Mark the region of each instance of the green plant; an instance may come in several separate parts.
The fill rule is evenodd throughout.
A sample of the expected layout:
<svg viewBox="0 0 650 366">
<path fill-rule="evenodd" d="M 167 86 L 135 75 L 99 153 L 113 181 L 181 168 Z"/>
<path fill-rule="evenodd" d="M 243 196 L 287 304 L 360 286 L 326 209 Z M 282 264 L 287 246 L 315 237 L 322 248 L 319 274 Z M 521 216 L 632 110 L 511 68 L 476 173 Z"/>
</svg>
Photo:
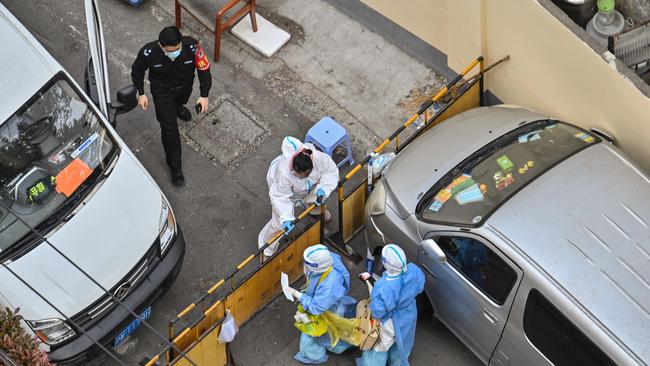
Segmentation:
<svg viewBox="0 0 650 366">
<path fill-rule="evenodd" d="M 31 336 L 21 327 L 20 322 L 23 318 L 18 314 L 19 308 L 15 312 L 7 307 L 4 311 L 0 309 L 0 350 L 5 351 L 18 365 L 33 366 L 54 366 L 49 361 L 46 353 L 38 349 L 39 341 Z"/>
</svg>

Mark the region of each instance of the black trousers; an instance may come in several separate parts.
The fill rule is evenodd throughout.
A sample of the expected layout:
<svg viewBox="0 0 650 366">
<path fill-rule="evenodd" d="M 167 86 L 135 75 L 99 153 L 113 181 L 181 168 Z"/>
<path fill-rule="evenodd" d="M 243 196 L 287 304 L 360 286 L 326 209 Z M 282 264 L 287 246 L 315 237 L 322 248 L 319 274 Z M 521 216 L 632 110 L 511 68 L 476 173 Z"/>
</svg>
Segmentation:
<svg viewBox="0 0 650 366">
<path fill-rule="evenodd" d="M 151 89 L 157 121 L 160 123 L 162 143 L 164 148 L 167 163 L 173 173 L 179 173 L 182 171 L 181 152 L 181 144 L 180 135 L 177 122 L 177 113 L 181 107 L 187 103 L 192 91 L 192 85 L 159 90 L 160 89 Z"/>
</svg>

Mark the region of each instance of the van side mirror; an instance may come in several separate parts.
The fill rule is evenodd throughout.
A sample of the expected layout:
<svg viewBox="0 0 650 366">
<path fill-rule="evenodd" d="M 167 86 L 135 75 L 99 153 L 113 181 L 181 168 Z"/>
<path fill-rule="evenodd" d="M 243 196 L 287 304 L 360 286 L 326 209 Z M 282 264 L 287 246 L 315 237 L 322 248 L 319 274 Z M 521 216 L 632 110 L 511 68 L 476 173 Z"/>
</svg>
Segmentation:
<svg viewBox="0 0 650 366">
<path fill-rule="evenodd" d="M 421 242 L 421 246 L 425 254 L 429 256 L 435 260 L 441 263 L 446 262 L 446 255 L 433 239 L 426 239 Z"/>
<path fill-rule="evenodd" d="M 122 114 L 128 112 L 132 110 L 136 107 L 138 103 L 137 96 L 137 88 L 133 85 L 130 85 L 123 87 L 117 91 L 117 101 L 112 102 L 111 105 L 116 111 L 116 114 Z"/>
</svg>

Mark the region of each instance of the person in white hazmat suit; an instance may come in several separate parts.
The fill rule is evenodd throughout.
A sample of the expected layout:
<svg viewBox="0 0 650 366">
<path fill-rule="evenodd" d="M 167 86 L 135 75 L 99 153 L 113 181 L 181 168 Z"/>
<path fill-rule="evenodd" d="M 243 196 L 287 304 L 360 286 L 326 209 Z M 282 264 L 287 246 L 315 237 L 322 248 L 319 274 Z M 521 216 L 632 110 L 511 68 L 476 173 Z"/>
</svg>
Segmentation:
<svg viewBox="0 0 650 366">
<path fill-rule="evenodd" d="M 283 140 L 281 149 L 283 153 L 271 162 L 267 175 L 272 212 L 271 218 L 258 235 L 258 247 L 262 247 L 282 229 L 286 230 L 286 234 L 293 230 L 295 221 L 294 208 L 297 205 L 307 206 L 315 202 L 319 207 L 337 187 L 339 179 L 339 173 L 338 168 L 330 156 L 315 149 L 313 145 L 308 143 L 304 144 L 299 140 L 288 135 Z M 277 249 L 279 242 L 279 238 L 266 248 L 263 254 L 265 259 L 273 255 Z M 325 222 L 331 221 L 331 215 L 327 209 L 325 215 Z M 320 207 L 311 211 L 312 215 L 321 215 Z"/>
</svg>

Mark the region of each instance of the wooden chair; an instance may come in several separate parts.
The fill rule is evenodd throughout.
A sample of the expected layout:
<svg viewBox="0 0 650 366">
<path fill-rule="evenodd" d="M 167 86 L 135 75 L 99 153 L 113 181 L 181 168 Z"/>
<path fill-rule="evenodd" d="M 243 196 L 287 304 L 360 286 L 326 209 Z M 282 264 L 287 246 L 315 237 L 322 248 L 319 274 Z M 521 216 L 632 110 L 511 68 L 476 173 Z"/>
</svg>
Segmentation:
<svg viewBox="0 0 650 366">
<path fill-rule="evenodd" d="M 181 8 L 186 11 L 201 24 L 208 29 L 214 34 L 214 51 L 213 58 L 215 62 L 219 62 L 220 54 L 221 34 L 235 24 L 245 16 L 250 14 L 253 31 L 257 33 L 256 10 L 256 0 L 231 0 L 226 4 L 220 8 L 217 6 L 217 10 L 215 18 L 214 27 L 212 27 L 210 16 L 206 14 L 212 13 L 216 9 L 212 9 L 203 7 L 195 1 L 189 0 L 175 0 L 175 21 L 178 28 L 182 27 L 181 14 Z M 240 3 L 244 4 L 233 15 L 226 17 L 227 13 Z"/>
</svg>

